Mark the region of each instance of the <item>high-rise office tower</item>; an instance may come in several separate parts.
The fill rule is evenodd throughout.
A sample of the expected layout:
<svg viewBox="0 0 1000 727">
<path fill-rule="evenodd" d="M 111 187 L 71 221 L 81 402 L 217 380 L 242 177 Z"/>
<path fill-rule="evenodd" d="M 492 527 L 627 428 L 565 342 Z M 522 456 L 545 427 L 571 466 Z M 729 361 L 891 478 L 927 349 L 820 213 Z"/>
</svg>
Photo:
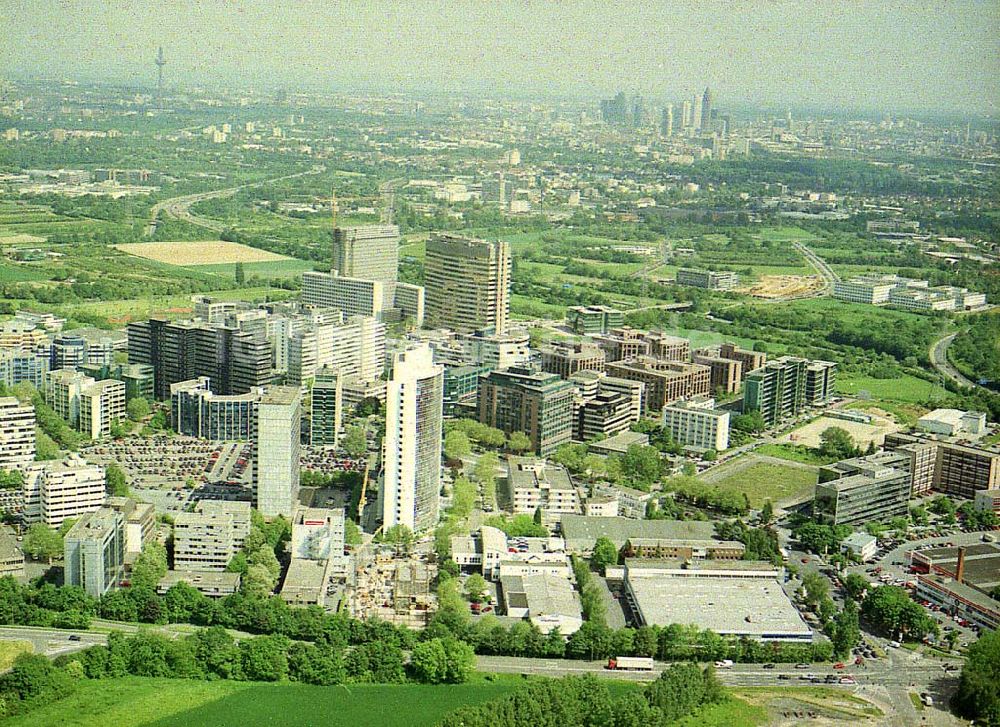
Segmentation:
<svg viewBox="0 0 1000 727">
<path fill-rule="evenodd" d="M 673 104 L 667 104 L 663 111 L 661 126 L 661 135 L 669 139 L 673 134 L 673 125 L 674 121 L 673 116 Z"/>
<path fill-rule="evenodd" d="M 332 269 L 338 271 L 339 276 L 386 282 L 396 282 L 398 273 L 398 254 L 400 238 L 398 225 L 371 225 L 355 227 L 335 228 L 333 234 Z"/>
<path fill-rule="evenodd" d="M 324 367 L 316 372 L 311 393 L 310 443 L 314 446 L 337 446 L 342 417 L 342 375 L 335 369 Z"/>
<path fill-rule="evenodd" d="M 712 126 L 712 108 L 713 100 L 710 90 L 707 86 L 702 97 L 702 121 L 701 128 L 711 130 Z"/>
<path fill-rule="evenodd" d="M 633 127 L 641 127 L 645 125 L 647 120 L 647 115 L 644 98 L 638 95 L 633 98 L 631 123 Z"/>
<path fill-rule="evenodd" d="M 0 470 L 10 469 L 27 465 L 34 461 L 36 442 L 34 406 L 27 404 L 21 404 L 16 397 L 0 397 Z"/>
<path fill-rule="evenodd" d="M 500 429 L 506 433 L 523 432 L 532 442 L 532 451 L 539 455 L 547 455 L 562 445 L 570 442 L 572 434 L 572 422 L 575 387 L 571 382 L 561 379 L 556 374 L 539 372 L 524 368 L 511 368 L 492 372 L 480 379 L 477 400 L 479 422 Z"/>
<path fill-rule="evenodd" d="M 441 462 L 442 412 L 444 367 L 433 363 L 433 355 L 427 343 L 396 354 L 394 358 L 392 378 L 388 381 L 386 403 L 386 431 L 384 440 L 383 477 L 380 490 L 384 530 L 402 524 L 415 531 L 433 527 L 438 517 Z"/>
<path fill-rule="evenodd" d="M 702 97 L 696 94 L 692 100 L 692 121 L 691 125 L 693 129 L 698 130 L 702 129 L 703 114 L 702 101 Z"/>
<path fill-rule="evenodd" d="M 690 100 L 686 100 L 682 103 L 681 124 L 682 128 L 687 129 L 691 127 L 692 117 L 692 106 Z"/>
<path fill-rule="evenodd" d="M 292 387 L 272 387 L 263 395 L 258 405 L 253 442 L 254 480 L 256 507 L 266 518 L 280 515 L 290 517 L 298 501 L 300 473 L 300 446 L 301 416 L 300 389 Z"/>
<path fill-rule="evenodd" d="M 448 328 L 460 333 L 468 333 L 491 326 L 499 335 L 506 332 L 509 317 L 511 270 L 510 244 L 505 241 L 489 241 L 439 233 L 427 242 L 425 262 L 425 286 L 426 290 L 425 325 L 431 328 Z"/>
</svg>

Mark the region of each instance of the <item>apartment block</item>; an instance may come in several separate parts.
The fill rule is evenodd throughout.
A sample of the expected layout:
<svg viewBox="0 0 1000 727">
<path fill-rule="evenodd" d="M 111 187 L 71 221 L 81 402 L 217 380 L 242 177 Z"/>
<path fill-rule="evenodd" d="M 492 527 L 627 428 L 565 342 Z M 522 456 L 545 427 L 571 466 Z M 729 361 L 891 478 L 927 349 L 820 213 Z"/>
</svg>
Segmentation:
<svg viewBox="0 0 1000 727">
<path fill-rule="evenodd" d="M 43 390 L 45 400 L 55 413 L 74 428 L 79 427 L 80 417 L 80 404 L 81 394 L 84 388 L 96 381 L 73 369 L 58 369 L 49 371 L 46 375 Z"/>
<path fill-rule="evenodd" d="M 729 438 L 730 411 L 722 409 L 715 409 L 713 398 L 694 398 L 669 405 L 663 408 L 663 421 L 664 431 L 669 434 L 674 441 L 683 446 L 697 449 L 721 451 L 728 448 Z"/>
<path fill-rule="evenodd" d="M 44 352 L 26 348 L 17 347 L 13 348 L 0 348 L 0 384 L 11 387 L 26 381 L 39 390 L 43 389 L 45 375 L 49 369 L 49 358 Z"/>
<path fill-rule="evenodd" d="M 914 483 L 915 491 L 919 493 L 927 491 L 926 483 L 927 460 L 933 456 L 934 466 L 932 484 L 933 490 L 972 499 L 977 491 L 1000 488 L 1000 453 L 988 450 L 937 439 L 926 435 L 896 432 L 886 434 L 884 444 L 886 450 L 912 452 L 911 456 L 916 457 L 918 451 L 922 467 L 921 484 Z"/>
<path fill-rule="evenodd" d="M 339 372 L 329 367 L 323 367 L 316 372 L 311 392 L 310 423 L 310 445 L 337 447 L 342 426 L 343 408 L 343 378 Z"/>
<path fill-rule="evenodd" d="M 89 464 L 79 458 L 71 457 L 61 461 L 49 462 L 31 467 L 26 475 L 25 498 L 25 521 L 30 522 L 41 522 L 52 528 L 58 528 L 66 519 L 78 517 L 101 508 L 106 495 L 105 470 L 102 466 Z"/>
<path fill-rule="evenodd" d="M 108 379 L 85 385 L 80 392 L 80 401 L 79 430 L 92 439 L 99 439 L 110 435 L 112 424 L 126 420 L 126 387 L 124 382 L 113 379 Z"/>
<path fill-rule="evenodd" d="M 532 450 L 539 455 L 547 455 L 563 444 L 571 442 L 572 432 L 574 386 L 556 375 L 519 368 L 491 372 L 481 378 L 478 393 L 478 417 L 480 422 L 500 429 L 507 434 L 518 431 L 525 433 L 532 442 Z"/>
<path fill-rule="evenodd" d="M 541 509 L 543 516 L 551 520 L 558 520 L 562 514 L 582 514 L 582 509 L 579 495 L 568 473 L 564 468 L 546 463 L 544 460 L 510 456 L 507 461 L 506 496 L 515 514 L 533 514 L 537 509 Z"/>
<path fill-rule="evenodd" d="M 66 585 L 82 587 L 91 597 L 99 598 L 118 585 L 123 578 L 125 557 L 125 538 L 124 519 L 121 513 L 109 508 L 100 508 L 81 517 L 64 537 L 64 581 Z"/>
<path fill-rule="evenodd" d="M 768 426 L 774 426 L 787 419 L 797 415 L 809 407 L 823 404 L 833 396 L 836 364 L 820 361 L 810 361 L 795 357 L 785 356 L 765 363 L 762 367 L 747 374 L 744 380 L 744 411 L 760 411 Z"/>
<path fill-rule="evenodd" d="M 611 329 L 620 327 L 624 325 L 624 314 L 619 310 L 605 306 L 578 306 L 567 309 L 567 322 L 575 333 L 583 335 L 602 334 Z"/>
<path fill-rule="evenodd" d="M 176 516 L 174 524 L 174 566 L 176 570 L 199 571 L 224 571 L 231 560 L 242 547 L 244 541 L 250 531 L 251 517 L 251 505 L 247 502 L 215 501 L 201 500 L 193 512 L 182 512 Z"/>
<path fill-rule="evenodd" d="M 0 471 L 29 465 L 34 461 L 36 444 L 36 423 L 34 407 L 30 404 L 21 404 L 16 397 L 0 397 Z"/>
<path fill-rule="evenodd" d="M 604 371 L 605 355 L 602 349 L 592 343 L 582 343 L 560 342 L 551 344 L 541 349 L 541 366 L 544 371 L 558 375 L 560 378 L 567 379 L 579 371 Z"/>
<path fill-rule="evenodd" d="M 659 360 L 646 355 L 636 358 L 606 364 L 606 371 L 610 376 L 643 382 L 645 386 L 645 396 L 647 411 L 659 412 L 666 405 L 680 399 L 710 394 L 711 390 L 710 367 L 698 364 Z"/>
<path fill-rule="evenodd" d="M 726 395 L 738 393 L 741 388 L 743 376 L 743 365 L 741 361 L 729 359 L 714 355 L 694 354 L 693 362 L 709 367 L 712 393 Z"/>
<path fill-rule="evenodd" d="M 732 343 L 726 342 L 719 347 L 718 353 L 719 357 L 740 361 L 742 365 L 742 370 L 744 377 L 750 372 L 763 366 L 766 361 L 766 353 L 744 349 Z"/>
</svg>

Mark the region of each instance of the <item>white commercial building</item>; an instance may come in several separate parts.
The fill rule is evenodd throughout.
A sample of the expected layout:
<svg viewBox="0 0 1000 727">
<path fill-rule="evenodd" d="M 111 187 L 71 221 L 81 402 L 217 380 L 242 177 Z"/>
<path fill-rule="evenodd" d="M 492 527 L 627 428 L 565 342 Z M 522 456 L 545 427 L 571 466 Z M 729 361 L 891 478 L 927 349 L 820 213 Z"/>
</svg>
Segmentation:
<svg viewBox="0 0 1000 727">
<path fill-rule="evenodd" d="M 345 514 L 343 508 L 332 509 L 318 508 L 299 508 L 292 522 L 291 552 L 293 558 L 316 560 L 343 559 L 345 535 Z"/>
<path fill-rule="evenodd" d="M 833 289 L 833 297 L 842 300 L 850 302 L 874 305 L 886 305 L 889 301 L 890 292 L 895 288 L 895 283 L 861 278 L 855 278 L 844 281 L 835 281 Z"/>
<path fill-rule="evenodd" d="M 721 451 L 728 448 L 729 440 L 730 411 L 722 409 L 715 409 L 713 398 L 696 398 L 667 405 L 663 410 L 663 422 L 664 430 L 674 441 L 683 446 L 699 449 Z"/>
<path fill-rule="evenodd" d="M 443 388 L 444 366 L 433 364 L 433 355 L 426 343 L 394 355 L 393 374 L 387 385 L 386 404 L 386 431 L 384 439 L 383 475 L 380 497 L 382 502 L 383 526 L 386 530 L 399 523 L 415 531 L 435 526 L 438 516 L 441 466 Z"/>
<path fill-rule="evenodd" d="M 14 397 L 0 397 L 0 471 L 28 465 L 34 461 L 36 442 L 35 426 L 36 424 L 34 407 L 29 404 L 22 404 Z"/>
<path fill-rule="evenodd" d="M 251 508 L 249 502 L 217 501 L 201 500 L 193 512 L 182 512 L 176 516 L 174 524 L 174 566 L 176 570 L 195 571 L 224 571 L 231 560 L 243 546 L 251 525 Z"/>
<path fill-rule="evenodd" d="M 68 518 L 76 518 L 101 507 L 106 496 L 105 473 L 104 467 L 87 463 L 78 457 L 70 457 L 65 460 L 29 466 L 25 474 L 24 505 L 24 516 L 27 523 L 41 522 L 56 529 Z"/>
<path fill-rule="evenodd" d="M 266 517 L 273 517 L 278 515 L 291 516 L 298 502 L 300 469 L 301 394 L 298 388 L 287 387 L 271 387 L 259 400 L 255 422 L 253 444 L 253 476 L 257 509 Z"/>
<path fill-rule="evenodd" d="M 562 514 L 582 514 L 582 509 L 579 494 L 566 469 L 560 466 L 547 464 L 545 460 L 512 456 L 508 457 L 506 482 L 508 499 L 515 514 L 534 514 L 539 508 L 545 518 L 552 520 L 558 520 Z"/>
<path fill-rule="evenodd" d="M 82 587 L 91 597 L 99 598 L 118 585 L 123 575 L 125 540 L 123 514 L 110 508 L 101 508 L 87 514 L 74 524 L 64 538 L 64 580 L 66 585 Z"/>
<path fill-rule="evenodd" d="M 293 333 L 289 342 L 288 371 L 288 383 L 303 384 L 315 375 L 316 371 L 325 366 L 337 371 L 344 376 L 357 376 L 363 380 L 373 380 L 382 375 L 385 362 L 385 325 L 373 317 L 365 316 L 355 316 L 342 323 L 336 322 L 319 323 L 307 329 Z"/>
<path fill-rule="evenodd" d="M 340 275 L 369 280 L 385 282 L 395 282 L 397 278 L 400 237 L 399 227 L 395 225 L 369 225 L 354 227 L 336 227 L 333 233 L 332 260 L 332 269 Z"/>
<path fill-rule="evenodd" d="M 524 366 L 530 364 L 531 354 L 529 343 L 529 334 L 525 331 L 513 331 L 503 334 L 496 334 L 493 329 L 484 329 L 472 333 L 459 335 L 459 341 L 466 360 L 494 369 L 501 369 Z"/>
<path fill-rule="evenodd" d="M 957 436 L 962 434 L 981 435 L 986 432 L 986 414 L 981 412 L 967 411 L 952 409 L 935 409 L 919 418 L 916 424 L 917 429 L 929 433 L 950 436 Z"/>
</svg>

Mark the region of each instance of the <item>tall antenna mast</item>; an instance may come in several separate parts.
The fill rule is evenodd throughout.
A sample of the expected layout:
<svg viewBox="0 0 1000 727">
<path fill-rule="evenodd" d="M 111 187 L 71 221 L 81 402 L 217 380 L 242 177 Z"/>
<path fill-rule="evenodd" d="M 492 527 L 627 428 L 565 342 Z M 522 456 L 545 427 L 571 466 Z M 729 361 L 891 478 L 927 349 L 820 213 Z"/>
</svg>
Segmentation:
<svg viewBox="0 0 1000 727">
<path fill-rule="evenodd" d="M 162 108 L 163 78 L 163 69 L 167 62 L 165 58 L 162 46 L 159 46 L 155 62 L 157 66 L 157 106 Z"/>
</svg>

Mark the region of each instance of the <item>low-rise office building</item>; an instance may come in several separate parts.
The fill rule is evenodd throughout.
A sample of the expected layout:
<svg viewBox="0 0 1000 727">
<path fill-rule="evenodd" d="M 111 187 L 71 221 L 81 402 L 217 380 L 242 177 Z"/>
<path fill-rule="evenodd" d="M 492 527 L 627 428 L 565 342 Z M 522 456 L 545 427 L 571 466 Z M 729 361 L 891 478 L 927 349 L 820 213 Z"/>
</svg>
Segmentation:
<svg viewBox="0 0 1000 727">
<path fill-rule="evenodd" d="M 713 398 L 696 398 L 679 402 L 663 407 L 663 422 L 664 432 L 669 433 L 672 440 L 683 446 L 701 450 L 710 450 L 721 451 L 728 448 L 729 442 L 730 410 L 715 408 Z"/>
<path fill-rule="evenodd" d="M 661 360 L 646 356 L 606 364 L 606 370 L 609 375 L 644 383 L 646 407 L 648 411 L 659 412 L 666 405 L 681 399 L 710 394 L 711 390 L 710 368 L 699 364 Z"/>
<path fill-rule="evenodd" d="M 603 372 L 605 363 L 605 355 L 602 349 L 595 344 L 585 342 L 579 343 L 557 342 L 541 348 L 541 366 L 544 371 L 555 374 L 564 379 L 568 379 L 574 374 L 581 371 L 594 371 Z"/>
<path fill-rule="evenodd" d="M 739 277 L 737 273 L 730 271 L 714 271 L 701 269 L 679 268 L 676 275 L 676 284 L 715 290 L 731 290 L 739 285 Z"/>
<path fill-rule="evenodd" d="M 250 530 L 250 502 L 210 501 L 203 500 L 198 503 L 194 512 L 182 512 L 176 516 L 174 524 L 174 564 L 176 569 L 194 571 L 224 571 L 231 560 L 241 548 Z"/>
<path fill-rule="evenodd" d="M 179 583 L 184 583 L 194 588 L 207 597 L 214 598 L 222 598 L 239 592 L 241 581 L 240 573 L 176 570 L 169 570 L 157 585 L 157 593 L 164 596 L 170 588 Z"/>
<path fill-rule="evenodd" d="M 814 516 L 818 522 L 833 525 L 861 525 L 868 522 L 889 520 L 894 517 L 907 515 L 912 484 L 912 476 L 909 470 L 909 458 L 889 451 L 869 456 L 846 460 L 823 467 L 820 471 L 820 482 L 816 487 L 813 510 Z"/>
<path fill-rule="evenodd" d="M 24 557 L 23 552 L 14 537 L 4 531 L 0 531 L 0 577 L 9 576 L 22 580 L 25 576 Z"/>
<path fill-rule="evenodd" d="M 141 503 L 127 497 L 108 497 L 106 501 L 107 506 L 121 513 L 125 521 L 125 548 L 126 556 L 139 554 L 145 544 L 149 541 L 153 534 L 155 526 L 155 511 L 153 505 L 148 503 Z"/>
<path fill-rule="evenodd" d="M 563 514 L 580 514 L 582 510 L 579 494 L 566 469 L 562 467 L 548 464 L 543 460 L 510 456 L 507 462 L 507 477 L 506 481 L 507 497 L 515 514 L 532 514 L 540 508 L 544 517 L 553 520 L 558 520 Z"/>
<path fill-rule="evenodd" d="M 605 306 L 576 306 L 568 309 L 567 316 L 567 322 L 575 333 L 583 335 L 606 333 L 610 329 L 624 326 L 624 314 L 619 310 Z"/>
</svg>

